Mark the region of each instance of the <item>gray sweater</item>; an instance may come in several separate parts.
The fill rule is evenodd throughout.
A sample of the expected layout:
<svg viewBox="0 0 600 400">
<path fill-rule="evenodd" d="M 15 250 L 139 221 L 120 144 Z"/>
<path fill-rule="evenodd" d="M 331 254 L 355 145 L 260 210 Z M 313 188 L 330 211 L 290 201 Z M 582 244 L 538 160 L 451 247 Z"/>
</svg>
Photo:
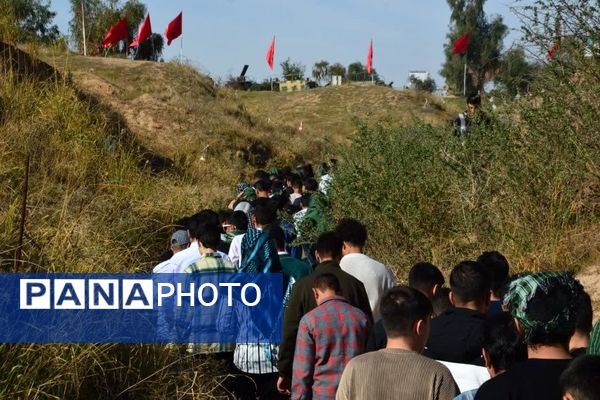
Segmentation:
<svg viewBox="0 0 600 400">
<path fill-rule="evenodd" d="M 443 365 L 433 360 L 411 351 L 399 349 L 383 349 L 378 351 L 364 354 L 352 359 L 345 368 L 336 395 L 336 400 L 369 400 L 373 399 L 382 400 L 392 399 L 415 400 L 451 400 L 460 392 L 449 370 Z"/>
</svg>

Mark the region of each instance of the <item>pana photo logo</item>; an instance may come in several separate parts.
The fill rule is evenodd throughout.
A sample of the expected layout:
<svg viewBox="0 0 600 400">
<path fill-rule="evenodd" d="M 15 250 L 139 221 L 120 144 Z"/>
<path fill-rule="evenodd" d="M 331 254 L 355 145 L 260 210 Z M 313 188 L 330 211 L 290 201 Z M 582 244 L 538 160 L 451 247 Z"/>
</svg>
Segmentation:
<svg viewBox="0 0 600 400">
<path fill-rule="evenodd" d="M 205 282 L 198 285 L 194 282 L 182 283 L 156 282 L 150 279 L 20 279 L 20 309 L 56 310 L 79 309 L 155 309 L 155 292 L 156 294 L 156 307 L 162 307 L 170 300 L 174 300 L 177 307 L 182 307 L 184 303 L 193 307 L 198 305 L 206 307 L 215 306 L 219 300 L 221 289 L 226 288 L 226 302 L 229 307 L 233 306 L 234 288 L 240 288 L 239 296 L 242 304 L 248 307 L 253 307 L 260 303 L 261 297 L 261 289 L 256 283 L 222 282 L 217 283 Z"/>
</svg>

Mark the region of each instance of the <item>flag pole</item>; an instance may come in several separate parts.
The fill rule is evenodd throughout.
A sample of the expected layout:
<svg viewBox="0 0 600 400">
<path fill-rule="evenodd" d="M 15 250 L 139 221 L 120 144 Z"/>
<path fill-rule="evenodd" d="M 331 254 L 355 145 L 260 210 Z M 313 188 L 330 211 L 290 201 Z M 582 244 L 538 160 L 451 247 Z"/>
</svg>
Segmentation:
<svg viewBox="0 0 600 400">
<path fill-rule="evenodd" d="M 180 62 L 184 61 L 183 60 L 183 35 L 181 35 L 180 42 Z"/>
<path fill-rule="evenodd" d="M 465 52 L 464 72 L 463 81 L 463 94 L 465 98 L 467 94 L 467 66 L 468 52 Z"/>
<path fill-rule="evenodd" d="M 87 56 L 87 52 L 86 35 L 85 21 L 85 17 L 84 0 L 81 0 L 81 4 L 82 22 L 82 32 L 83 36 L 82 40 L 83 44 L 83 50 L 84 56 Z"/>
</svg>

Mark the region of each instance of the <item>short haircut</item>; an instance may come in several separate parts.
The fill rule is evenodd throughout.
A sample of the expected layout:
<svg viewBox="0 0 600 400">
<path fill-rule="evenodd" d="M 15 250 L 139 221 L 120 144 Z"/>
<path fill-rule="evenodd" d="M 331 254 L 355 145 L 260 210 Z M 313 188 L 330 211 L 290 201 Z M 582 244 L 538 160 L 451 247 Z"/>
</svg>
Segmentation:
<svg viewBox="0 0 600 400">
<path fill-rule="evenodd" d="M 488 299 L 491 285 L 489 275 L 482 264 L 474 261 L 463 261 L 453 268 L 450 277 L 450 286 L 454 296 L 458 300 L 462 302 L 471 302 L 469 301 L 483 302 Z"/>
<path fill-rule="evenodd" d="M 327 232 L 320 235 L 317 240 L 315 246 L 315 250 L 321 258 L 326 257 L 330 257 L 336 259 L 340 257 L 342 253 L 343 243 L 342 239 L 337 235 L 333 232 Z"/>
<path fill-rule="evenodd" d="M 178 230 L 187 230 L 190 218 L 186 216 L 179 219 L 173 223 L 173 232 L 177 231 Z"/>
<path fill-rule="evenodd" d="M 309 207 L 310 206 L 311 198 L 312 198 L 310 193 L 303 193 L 300 199 L 300 204 L 305 207 Z"/>
<path fill-rule="evenodd" d="M 260 202 L 261 203 L 257 203 L 254 209 L 254 216 L 256 220 L 256 223 L 262 226 L 265 226 L 276 222 L 277 217 L 275 211 L 269 203 L 269 202 L 264 203 Z"/>
<path fill-rule="evenodd" d="M 491 289 L 496 296 L 499 296 L 501 288 L 506 282 L 509 275 L 509 264 L 504 255 L 497 251 L 486 251 L 478 257 L 477 261 L 483 265 L 489 273 L 491 281 Z"/>
<path fill-rule="evenodd" d="M 188 229 L 190 233 L 190 237 L 194 239 L 198 239 L 201 232 L 207 226 L 218 227 L 220 223 L 219 220 L 219 215 L 215 212 L 213 210 L 205 209 L 196 214 L 189 218 L 188 223 Z"/>
<path fill-rule="evenodd" d="M 246 214 L 242 211 L 234 211 L 231 215 L 229 219 L 229 223 L 234 226 L 236 230 L 240 230 L 243 231 L 247 230 L 248 226 L 248 219 Z"/>
<path fill-rule="evenodd" d="M 564 394 L 568 392 L 577 400 L 596 400 L 600 399 L 600 356 L 586 355 L 577 358 L 571 362 L 569 366 L 562 374 L 560 380 L 561 387 Z"/>
<path fill-rule="evenodd" d="M 449 309 L 454 308 L 450 301 L 449 297 L 450 289 L 445 287 L 440 287 L 437 291 L 434 296 L 431 300 L 433 309 L 433 313 L 434 317 L 442 314 Z M 414 288 L 418 290 L 418 288 Z"/>
<path fill-rule="evenodd" d="M 342 292 L 340 283 L 338 278 L 334 274 L 330 273 L 325 273 L 317 275 L 314 279 L 313 284 L 313 288 L 323 291 L 328 289 L 332 290 L 336 293 L 340 293 Z"/>
<path fill-rule="evenodd" d="M 256 182 L 254 186 L 255 190 L 261 192 L 266 192 L 270 191 L 272 187 L 272 183 L 268 180 L 262 179 Z"/>
<path fill-rule="evenodd" d="M 307 191 L 309 191 L 313 192 L 318 190 L 319 185 L 317 181 L 314 178 L 310 177 L 312 178 L 308 178 L 303 181 L 303 184 Z"/>
<path fill-rule="evenodd" d="M 276 224 L 272 224 L 267 226 L 263 231 L 268 234 L 271 239 L 272 239 L 276 246 L 277 250 L 284 250 L 286 245 L 285 234 L 282 228 Z"/>
<path fill-rule="evenodd" d="M 489 318 L 484 322 L 483 329 L 483 347 L 489 355 L 491 364 L 496 371 L 505 371 L 518 362 L 523 361 L 527 358 L 527 348 L 522 337 L 517 330 L 513 317 L 508 313 L 499 313 Z"/>
<path fill-rule="evenodd" d="M 412 336 L 414 324 L 418 321 L 428 319 L 432 313 L 432 305 L 428 298 L 422 293 L 416 289 L 405 286 L 396 286 L 385 292 L 380 302 L 380 310 L 383 320 L 383 324 L 388 338 L 392 338 L 404 336 Z"/>
<path fill-rule="evenodd" d="M 221 234 L 217 227 L 209 225 L 206 225 L 201 231 L 199 235 L 198 240 L 205 248 L 216 250 L 219 246 L 221 242 Z"/>
<path fill-rule="evenodd" d="M 445 280 L 443 274 L 435 265 L 427 262 L 419 262 L 410 269 L 408 276 L 408 285 L 424 293 L 428 292 L 436 285 L 444 286 Z"/>
<path fill-rule="evenodd" d="M 577 308 L 576 330 L 588 334 L 590 334 L 593 328 L 593 310 L 592 306 L 591 299 L 588 293 L 584 291 L 581 295 L 579 301 L 578 310 Z"/>
<path fill-rule="evenodd" d="M 480 105 L 481 103 L 481 98 L 479 94 L 471 94 L 467 99 L 467 104 L 476 105 Z"/>
<path fill-rule="evenodd" d="M 292 182 L 292 188 L 297 189 L 302 189 L 302 187 L 303 185 L 301 180 L 299 179 L 293 179 Z"/>
<path fill-rule="evenodd" d="M 366 227 L 362 223 L 355 219 L 346 218 L 339 221 L 335 229 L 336 234 L 344 241 L 354 246 L 364 247 L 368 236 Z"/>
<path fill-rule="evenodd" d="M 262 170 L 256 170 L 254 174 L 254 179 L 256 180 L 267 179 L 267 180 L 269 179 L 269 175 L 266 171 Z"/>
</svg>

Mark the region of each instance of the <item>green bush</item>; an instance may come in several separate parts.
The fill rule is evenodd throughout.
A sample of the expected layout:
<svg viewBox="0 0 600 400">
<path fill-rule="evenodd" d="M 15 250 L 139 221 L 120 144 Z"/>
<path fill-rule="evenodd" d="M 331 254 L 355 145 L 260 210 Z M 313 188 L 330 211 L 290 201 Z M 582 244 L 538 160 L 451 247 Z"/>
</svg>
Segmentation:
<svg viewBox="0 0 600 400">
<path fill-rule="evenodd" d="M 517 269 L 560 268 L 576 268 L 593 250 L 588 246 L 568 246 L 569 237 L 579 230 L 591 228 L 600 215 L 597 180 L 598 154 L 593 155 L 589 137 L 570 130 L 547 129 L 551 116 L 532 103 L 520 105 L 521 115 L 509 114 L 504 117 L 510 124 L 496 123 L 462 138 L 453 136 L 450 129 L 445 130 L 418 123 L 404 127 L 381 125 L 369 127 L 360 124 L 358 136 L 343 156 L 344 160 L 336 172 L 331 195 L 335 217 L 353 216 L 367 224 L 370 232 L 369 251 L 402 274 L 415 262 L 429 259 L 447 269 L 460 260 L 475 257 L 483 250 L 497 249 L 507 254 Z M 587 133 L 598 139 L 598 130 Z M 541 116 L 546 118 L 543 126 Z"/>
</svg>

